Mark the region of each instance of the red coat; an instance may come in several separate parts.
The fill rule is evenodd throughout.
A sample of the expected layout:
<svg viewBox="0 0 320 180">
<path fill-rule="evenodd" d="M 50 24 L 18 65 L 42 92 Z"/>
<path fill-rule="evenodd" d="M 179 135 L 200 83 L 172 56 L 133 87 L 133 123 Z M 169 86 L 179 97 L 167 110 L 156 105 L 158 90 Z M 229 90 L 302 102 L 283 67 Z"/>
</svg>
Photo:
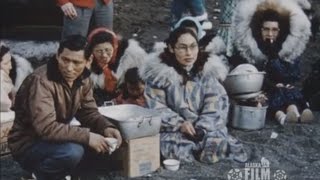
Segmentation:
<svg viewBox="0 0 320 180">
<path fill-rule="evenodd" d="M 79 7 L 90 8 L 94 8 L 95 6 L 95 0 L 57 0 L 57 4 L 60 6 L 61 6 L 69 2 L 70 2 L 74 5 Z M 105 3 L 106 4 L 110 3 L 112 1 L 110 0 L 103 0 Z"/>
</svg>

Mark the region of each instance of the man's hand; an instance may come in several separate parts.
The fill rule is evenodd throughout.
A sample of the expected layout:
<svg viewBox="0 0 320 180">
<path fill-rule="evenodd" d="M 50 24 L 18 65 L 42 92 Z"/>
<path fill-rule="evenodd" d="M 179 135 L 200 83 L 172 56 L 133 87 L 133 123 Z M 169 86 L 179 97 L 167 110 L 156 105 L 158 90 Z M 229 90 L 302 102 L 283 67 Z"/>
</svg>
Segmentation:
<svg viewBox="0 0 320 180">
<path fill-rule="evenodd" d="M 63 11 L 64 15 L 72 19 L 74 19 L 78 16 L 77 15 L 76 9 L 75 9 L 73 4 L 69 2 L 61 6 L 61 10 Z"/>
<path fill-rule="evenodd" d="M 104 153 L 108 152 L 109 148 L 109 147 L 106 141 L 103 136 L 100 135 L 95 133 L 90 132 L 89 141 L 89 146 L 95 150 L 96 152 L 100 153 Z"/>
<path fill-rule="evenodd" d="M 122 138 L 120 133 L 119 130 L 111 127 L 109 127 L 104 130 L 104 135 L 107 137 L 111 137 L 116 138 L 118 142 L 117 147 L 118 149 L 122 143 Z"/>
<path fill-rule="evenodd" d="M 191 136 L 195 136 L 196 134 L 195 130 L 191 122 L 187 121 L 186 121 L 181 125 L 180 130 L 181 132 L 187 134 Z"/>
</svg>

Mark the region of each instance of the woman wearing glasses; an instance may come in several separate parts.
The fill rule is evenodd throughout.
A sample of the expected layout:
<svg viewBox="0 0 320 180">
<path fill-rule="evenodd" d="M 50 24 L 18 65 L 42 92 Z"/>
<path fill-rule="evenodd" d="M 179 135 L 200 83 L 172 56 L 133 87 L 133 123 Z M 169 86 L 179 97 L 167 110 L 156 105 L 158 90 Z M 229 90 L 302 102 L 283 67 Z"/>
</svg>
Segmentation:
<svg viewBox="0 0 320 180">
<path fill-rule="evenodd" d="M 86 54 L 87 58 L 92 58 L 93 60 L 91 66 L 91 78 L 94 83 L 94 96 L 98 106 L 102 105 L 106 102 L 111 100 L 119 95 L 118 87 L 120 86 L 121 82 L 120 82 L 124 75 L 127 69 L 141 66 L 145 60 L 146 52 L 140 47 L 138 42 L 132 39 L 127 40 L 125 39 L 119 40 L 115 33 L 105 28 L 97 28 L 90 33 L 88 37 L 88 48 Z"/>
<path fill-rule="evenodd" d="M 243 1 L 239 3 L 235 14 L 234 23 L 235 45 L 244 61 L 254 64 L 261 70 L 266 71 L 266 79 L 264 89 L 267 93 L 269 101 L 269 114 L 283 125 L 286 122 L 309 122 L 313 119 L 313 115 L 306 102 L 301 92 L 294 85 L 300 78 L 300 56 L 304 50 L 311 34 L 310 29 L 310 23 L 306 16 L 298 4 L 293 2 L 289 2 L 284 0 L 276 1 L 255 1 L 255 3 L 250 3 L 253 1 Z"/>
<path fill-rule="evenodd" d="M 235 139 L 229 135 L 226 126 L 227 116 L 229 104 L 227 95 L 225 90 L 216 78 L 216 68 L 213 64 L 217 61 L 221 61 L 218 56 L 212 55 L 210 58 L 205 52 L 199 51 L 197 36 L 192 30 L 185 28 L 176 28 L 170 35 L 166 42 L 167 46 L 164 51 L 159 55 L 155 54 L 149 57 L 150 58 L 140 70 L 140 75 L 146 83 L 145 95 L 148 107 L 159 110 L 162 116 L 161 139 L 161 153 L 164 158 L 175 158 L 183 161 L 190 162 L 197 159 L 203 162 L 214 163 L 225 157 L 231 157 L 235 160 L 242 161 L 246 161 L 247 157 L 241 144 Z"/>
</svg>

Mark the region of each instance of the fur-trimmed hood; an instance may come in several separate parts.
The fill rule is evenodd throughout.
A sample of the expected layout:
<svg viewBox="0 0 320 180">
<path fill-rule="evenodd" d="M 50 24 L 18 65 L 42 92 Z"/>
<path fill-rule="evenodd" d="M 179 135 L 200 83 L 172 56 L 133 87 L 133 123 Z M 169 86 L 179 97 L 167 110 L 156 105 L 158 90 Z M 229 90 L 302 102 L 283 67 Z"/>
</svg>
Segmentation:
<svg viewBox="0 0 320 180">
<path fill-rule="evenodd" d="M 206 52 L 213 55 L 220 55 L 225 53 L 226 51 L 226 46 L 223 40 L 220 36 L 215 36 L 209 43 L 205 48 L 205 52 Z M 155 42 L 154 46 L 153 47 L 152 52 L 149 54 L 158 54 L 158 55 L 162 53 L 167 46 L 164 42 Z"/>
<path fill-rule="evenodd" d="M 277 11 L 280 15 L 284 16 L 288 16 L 289 22 L 289 33 L 283 42 L 280 50 L 278 54 L 280 58 L 288 62 L 293 62 L 296 58 L 302 54 L 305 48 L 311 34 L 310 27 L 310 22 L 307 17 L 304 13 L 301 8 L 300 0 L 291 1 L 285 0 L 244 0 L 239 2 L 236 9 L 233 17 L 232 30 L 235 45 L 241 56 L 245 58 L 249 63 L 254 64 L 258 62 L 264 62 L 267 58 L 258 47 L 257 41 L 253 36 L 253 29 L 250 28 L 252 22 L 253 16 L 257 11 L 264 10 L 272 8 Z"/>
<path fill-rule="evenodd" d="M 139 70 L 140 77 L 145 81 L 156 85 L 160 87 L 166 87 L 172 84 L 181 83 L 183 82 L 183 79 L 181 75 L 177 73 L 177 72 L 174 68 L 169 66 L 166 64 L 161 62 L 161 60 L 157 54 L 149 54 L 147 61 Z M 204 68 L 202 72 L 203 76 L 211 76 L 219 80 L 220 81 L 224 81 L 225 78 L 228 73 L 228 69 L 227 67 L 218 56 L 214 55 L 210 55 L 207 62 L 205 63 Z"/>
<path fill-rule="evenodd" d="M 143 65 L 144 64 L 146 60 L 147 54 L 143 48 L 139 45 L 139 42 L 133 39 L 129 39 L 128 42 L 128 46 L 124 51 L 123 55 L 120 58 L 118 67 L 116 68 L 116 72 L 112 72 L 119 80 L 118 84 L 121 84 L 123 80 L 123 77 L 126 71 L 131 68 L 135 67 L 139 67 Z M 99 74 L 92 72 L 90 77 L 93 81 L 95 87 L 99 87 L 103 89 L 104 87 L 104 75 L 103 73 Z"/>
<path fill-rule="evenodd" d="M 194 22 L 197 27 L 197 31 L 198 31 L 197 35 L 198 39 L 199 40 L 204 37 L 206 33 L 203 29 L 199 21 L 194 17 L 190 16 L 187 16 L 182 18 L 174 25 L 173 30 L 174 30 L 180 27 L 183 22 L 189 20 L 187 21 L 191 21 Z"/>
<path fill-rule="evenodd" d="M 14 91 L 17 92 L 17 91 L 24 80 L 27 76 L 33 72 L 33 69 L 30 62 L 26 59 L 16 54 L 12 54 L 12 56 L 16 64 L 16 77 L 14 85 Z"/>
</svg>

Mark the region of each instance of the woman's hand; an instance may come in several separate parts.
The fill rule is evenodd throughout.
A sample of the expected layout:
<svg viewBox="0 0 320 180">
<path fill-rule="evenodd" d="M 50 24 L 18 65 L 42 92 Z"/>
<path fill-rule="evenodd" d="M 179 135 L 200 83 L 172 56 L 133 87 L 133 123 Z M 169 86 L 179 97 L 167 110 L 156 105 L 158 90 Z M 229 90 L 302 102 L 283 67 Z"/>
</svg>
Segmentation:
<svg viewBox="0 0 320 180">
<path fill-rule="evenodd" d="M 94 133 L 90 132 L 89 139 L 89 146 L 95 150 L 96 152 L 101 153 L 106 153 L 109 149 L 108 145 L 104 137 L 101 135 Z"/>
<path fill-rule="evenodd" d="M 117 143 L 117 148 L 119 148 L 122 143 L 122 138 L 120 133 L 119 130 L 111 127 L 109 127 L 105 129 L 104 132 L 105 137 L 112 137 L 117 139 L 118 145 Z"/>
<path fill-rule="evenodd" d="M 187 121 L 186 121 L 181 125 L 180 130 L 181 132 L 187 134 L 191 136 L 195 136 L 196 134 L 195 130 L 191 122 Z"/>
</svg>

